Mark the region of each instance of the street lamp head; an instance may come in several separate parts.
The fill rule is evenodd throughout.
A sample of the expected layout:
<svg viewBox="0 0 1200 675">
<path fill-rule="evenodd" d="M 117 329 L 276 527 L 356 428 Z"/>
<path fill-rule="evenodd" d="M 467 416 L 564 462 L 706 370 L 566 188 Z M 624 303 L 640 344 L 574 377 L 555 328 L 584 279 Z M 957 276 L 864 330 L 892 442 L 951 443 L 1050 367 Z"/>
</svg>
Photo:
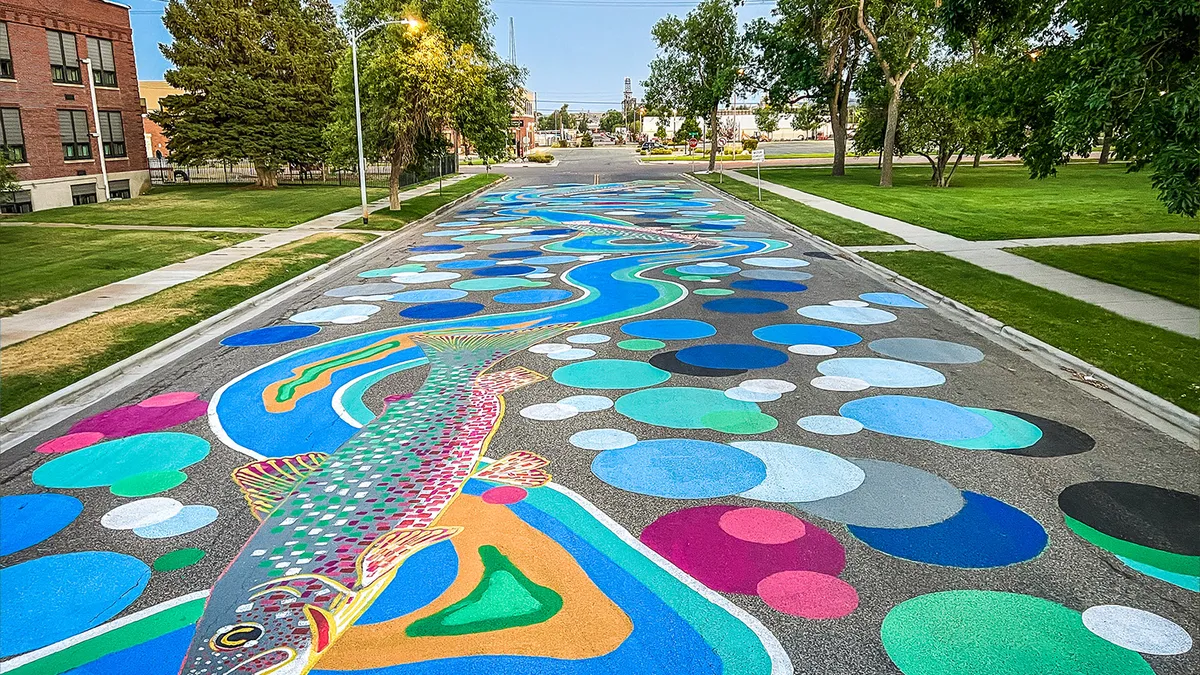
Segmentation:
<svg viewBox="0 0 1200 675">
<path fill-rule="evenodd" d="M 420 30 L 423 24 L 417 19 L 409 17 L 401 20 L 397 23 L 407 26 L 409 30 L 415 32 Z"/>
</svg>

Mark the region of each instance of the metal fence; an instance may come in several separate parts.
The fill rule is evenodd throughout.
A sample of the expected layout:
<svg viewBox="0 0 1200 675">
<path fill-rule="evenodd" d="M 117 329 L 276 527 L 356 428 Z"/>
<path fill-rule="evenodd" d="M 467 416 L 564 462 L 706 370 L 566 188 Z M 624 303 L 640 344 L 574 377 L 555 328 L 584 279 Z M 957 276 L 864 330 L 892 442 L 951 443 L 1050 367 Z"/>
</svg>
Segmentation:
<svg viewBox="0 0 1200 675">
<path fill-rule="evenodd" d="M 220 184 L 254 183 L 257 179 L 254 167 L 250 162 L 212 162 L 200 165 L 176 165 L 167 158 L 150 158 L 151 185 Z M 278 174 L 278 183 L 283 184 L 317 184 L 353 186 L 358 184 L 358 173 L 356 169 L 338 169 L 321 165 L 305 166 L 288 166 Z M 402 172 L 400 179 L 401 187 L 458 171 L 458 156 L 453 153 L 446 153 L 440 157 L 428 161 L 417 170 Z M 367 184 L 373 186 L 388 186 L 391 169 L 388 163 L 372 163 L 366 167 Z"/>
</svg>

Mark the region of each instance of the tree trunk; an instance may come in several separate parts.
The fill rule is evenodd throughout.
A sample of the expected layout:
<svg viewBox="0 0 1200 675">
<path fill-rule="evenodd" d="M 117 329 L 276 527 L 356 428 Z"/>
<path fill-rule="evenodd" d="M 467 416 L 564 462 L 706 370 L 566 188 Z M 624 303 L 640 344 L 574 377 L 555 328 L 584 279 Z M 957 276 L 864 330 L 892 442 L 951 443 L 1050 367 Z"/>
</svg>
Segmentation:
<svg viewBox="0 0 1200 675">
<path fill-rule="evenodd" d="M 715 169 L 719 132 L 718 123 L 718 105 L 713 105 L 710 115 L 710 132 L 712 136 L 712 142 L 708 166 L 708 171 L 711 172 Z"/>
<path fill-rule="evenodd" d="M 847 148 L 847 140 L 846 119 L 842 107 L 841 97 L 835 97 L 830 106 L 831 118 L 831 125 L 834 144 L 834 153 L 832 171 L 832 176 L 845 176 L 845 163 Z"/>
<path fill-rule="evenodd" d="M 255 164 L 256 184 L 258 187 L 272 189 L 278 187 L 278 171 L 275 167 L 259 164 Z"/>
<path fill-rule="evenodd" d="M 980 166 L 982 152 L 977 151 L 974 156 L 972 164 L 972 168 L 979 168 Z"/>
<path fill-rule="evenodd" d="M 1098 163 L 1102 165 L 1108 164 L 1110 157 L 1112 130 L 1112 125 L 1106 125 L 1103 132 L 1103 138 L 1101 150 Z"/>
<path fill-rule="evenodd" d="M 893 159 L 898 123 L 900 96 L 900 88 L 904 79 L 896 79 L 889 82 L 891 89 L 887 110 L 887 121 L 884 141 L 881 153 L 880 176 L 879 187 L 891 187 L 893 183 Z"/>
<path fill-rule="evenodd" d="M 389 209 L 395 211 L 401 209 L 401 203 L 399 196 L 400 178 L 404 168 L 398 160 L 393 159 L 390 164 L 389 187 Z"/>
</svg>

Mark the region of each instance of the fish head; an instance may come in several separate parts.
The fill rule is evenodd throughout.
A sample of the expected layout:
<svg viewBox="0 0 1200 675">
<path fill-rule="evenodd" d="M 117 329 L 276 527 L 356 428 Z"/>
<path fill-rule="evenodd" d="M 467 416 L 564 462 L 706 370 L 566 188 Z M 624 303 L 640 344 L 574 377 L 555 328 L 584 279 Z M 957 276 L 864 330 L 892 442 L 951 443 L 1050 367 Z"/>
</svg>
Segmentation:
<svg viewBox="0 0 1200 675">
<path fill-rule="evenodd" d="M 316 604 L 302 592 L 303 588 L 285 583 L 255 593 L 246 602 L 227 611 L 211 611 L 219 608 L 206 608 L 179 675 L 302 675 L 311 669 L 336 636 L 333 614 L 322 603 Z"/>
</svg>

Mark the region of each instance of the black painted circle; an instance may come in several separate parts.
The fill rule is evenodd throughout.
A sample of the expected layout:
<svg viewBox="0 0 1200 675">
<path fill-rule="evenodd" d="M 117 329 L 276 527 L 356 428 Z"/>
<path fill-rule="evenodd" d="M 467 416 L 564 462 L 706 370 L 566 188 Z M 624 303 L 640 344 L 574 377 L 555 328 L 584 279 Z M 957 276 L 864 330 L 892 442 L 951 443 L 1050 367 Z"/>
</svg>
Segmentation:
<svg viewBox="0 0 1200 675">
<path fill-rule="evenodd" d="M 1110 481 L 1094 481 L 1070 486 L 1060 493 L 1058 503 L 1064 514 L 1107 535 L 1132 543 L 1168 552 L 1192 556 L 1200 555 L 1200 496 L 1150 485 Z"/>
<path fill-rule="evenodd" d="M 998 411 L 1015 416 L 1037 426 L 1043 433 L 1042 438 L 1033 445 L 1025 448 L 997 451 L 1008 454 L 1031 457 L 1058 457 L 1084 453 L 1094 448 L 1096 442 L 1091 436 L 1071 426 L 1052 420 L 1027 413 L 1007 410 Z"/>
<path fill-rule="evenodd" d="M 684 363 L 677 358 L 677 351 L 670 351 L 656 354 L 648 360 L 650 364 L 662 370 L 677 374 L 705 377 L 728 377 L 747 373 L 747 369 L 731 369 L 711 368 Z"/>
</svg>

